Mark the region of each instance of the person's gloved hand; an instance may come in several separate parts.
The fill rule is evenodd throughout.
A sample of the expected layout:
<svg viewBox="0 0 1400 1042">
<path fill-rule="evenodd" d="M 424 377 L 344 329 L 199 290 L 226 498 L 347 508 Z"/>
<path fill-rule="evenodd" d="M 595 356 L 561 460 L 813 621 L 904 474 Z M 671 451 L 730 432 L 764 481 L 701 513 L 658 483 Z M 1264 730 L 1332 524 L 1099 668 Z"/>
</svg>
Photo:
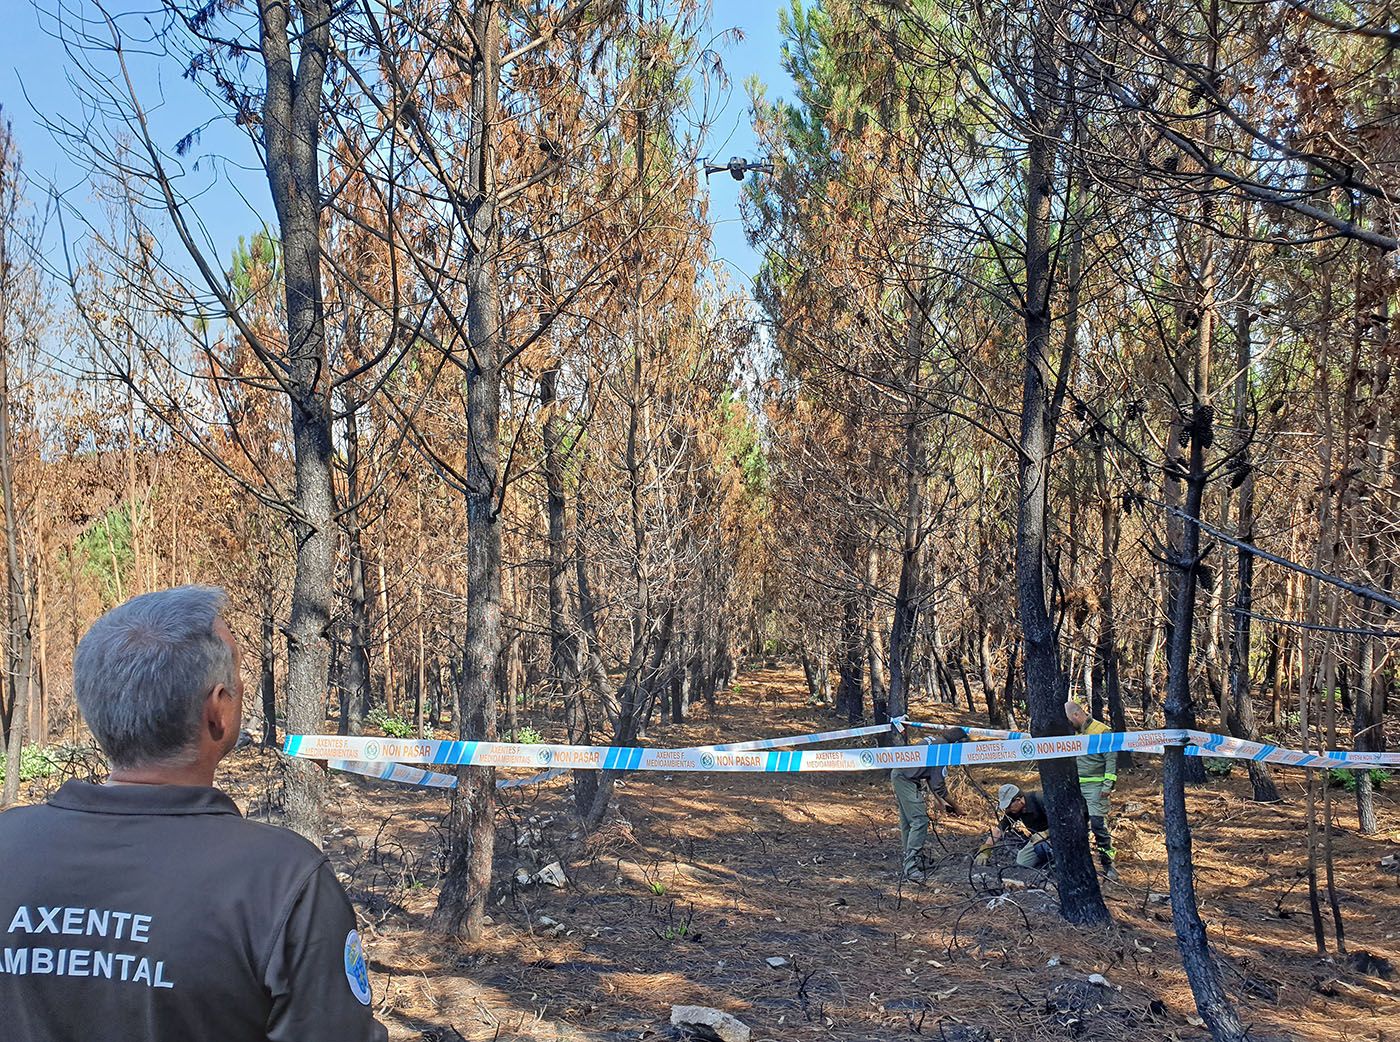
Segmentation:
<svg viewBox="0 0 1400 1042">
<path fill-rule="evenodd" d="M 1116 776 L 1107 775 L 1102 784 L 1101 791 L 1106 795 L 1112 792 L 1116 781 Z"/>
<path fill-rule="evenodd" d="M 944 802 L 944 808 L 946 813 L 952 816 L 961 816 L 962 814 L 961 810 L 955 805 L 950 802 Z"/>
<path fill-rule="evenodd" d="M 979 866 L 984 866 L 988 864 L 993 848 L 989 845 L 983 845 L 976 853 L 973 859 L 973 864 Z"/>
</svg>

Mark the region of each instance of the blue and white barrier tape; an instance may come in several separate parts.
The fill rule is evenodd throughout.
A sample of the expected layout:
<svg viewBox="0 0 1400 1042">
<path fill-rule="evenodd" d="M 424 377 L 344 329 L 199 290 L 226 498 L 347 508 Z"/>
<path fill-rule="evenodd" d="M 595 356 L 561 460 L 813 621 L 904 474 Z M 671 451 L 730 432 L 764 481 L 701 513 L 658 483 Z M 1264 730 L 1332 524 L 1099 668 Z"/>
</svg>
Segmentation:
<svg viewBox="0 0 1400 1042">
<path fill-rule="evenodd" d="M 330 760 L 327 765 L 333 769 L 383 780 L 421 787 L 453 789 L 458 785 L 457 776 L 428 771 L 395 762 L 340 760 Z M 568 773 L 567 769 L 550 769 L 531 777 L 497 781 L 496 788 L 500 790 L 519 788 L 548 781 Z"/>
<path fill-rule="evenodd" d="M 888 724 L 881 724 L 806 734 L 795 735 L 710 746 L 694 747 L 698 751 L 726 752 L 756 751 L 820 743 L 889 732 L 898 722 L 893 721 Z"/>
<path fill-rule="evenodd" d="M 430 788 L 454 788 L 458 782 L 455 776 L 428 771 L 394 762 L 378 762 L 354 760 L 330 760 L 327 765 L 333 769 L 387 781 Z"/>
<path fill-rule="evenodd" d="M 1032 737 L 1029 733 L 976 727 L 961 727 L 971 738 L 1007 740 L 1020 740 Z M 919 724 L 913 726 L 926 727 L 931 725 Z"/>
<path fill-rule="evenodd" d="M 453 789 L 458 785 L 457 776 L 424 770 L 392 761 L 328 760 L 328 766 L 333 769 L 378 779 L 423 787 Z M 883 724 L 834 731 L 795 735 L 715 746 L 697 747 L 706 751 L 733 752 L 777 748 L 794 745 L 803 745 L 887 732 L 891 729 L 891 725 Z M 497 790 L 520 788 L 552 780 L 569 772 L 567 768 L 552 768 L 531 777 L 497 781 Z"/>
<path fill-rule="evenodd" d="M 1200 747 L 1201 754 L 1309 767 L 1400 767 L 1400 753 L 1372 753 L 1340 750 L 1315 754 L 1195 731 L 1164 729 L 1145 731 L 860 749 L 723 751 L 703 748 L 675 749 L 374 738 L 313 735 L 288 735 L 283 748 L 288 755 L 325 760 L 383 761 L 524 768 L 775 773 L 853 771 L 926 766 L 1026 762 L 1122 750 L 1160 752 L 1165 746 L 1183 744 Z"/>
</svg>

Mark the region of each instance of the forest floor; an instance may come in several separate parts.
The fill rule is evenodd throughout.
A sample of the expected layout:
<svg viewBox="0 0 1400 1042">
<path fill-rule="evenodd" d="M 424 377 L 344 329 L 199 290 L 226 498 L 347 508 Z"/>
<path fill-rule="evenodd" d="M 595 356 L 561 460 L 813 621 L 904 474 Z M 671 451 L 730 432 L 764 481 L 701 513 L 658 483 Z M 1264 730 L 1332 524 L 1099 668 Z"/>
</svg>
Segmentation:
<svg viewBox="0 0 1400 1042">
<path fill-rule="evenodd" d="M 395 1041 L 604 1042 L 672 1038 L 671 1004 L 718 1006 L 752 1026 L 755 1040 L 872 1040 L 933 1038 L 953 1042 L 1205 1038 L 1177 955 L 1168 902 L 1157 759 L 1145 758 L 1121 779 L 1113 800 L 1121 884 L 1105 884 L 1113 925 L 1093 930 L 1071 928 L 1058 917 L 1051 882 L 1040 873 L 970 864 L 995 812 L 961 777 L 951 784 L 965 815 L 936 822 L 929 849 L 940 857 L 925 887 L 899 884 L 897 812 L 885 774 L 634 774 L 618 784 L 613 818 L 589 836 L 570 817 L 568 777 L 504 794 L 497 849 L 500 890 L 492 896 L 487 937 L 477 944 L 445 944 L 425 930 L 435 902 L 446 795 L 338 775 L 332 779 L 333 859 L 360 911 L 378 1013 Z M 1374 839 L 1356 835 L 1354 798 L 1338 790 L 1334 800 L 1336 877 L 1350 957 L 1318 958 L 1307 899 L 1305 802 L 1301 771 L 1276 774 L 1287 802 L 1267 807 L 1251 803 L 1243 769 L 1188 793 L 1201 911 L 1233 996 L 1259 1039 L 1400 1041 L 1400 879 L 1377 866 L 1400 842 L 1396 788 L 1377 793 L 1382 830 Z M 841 727 L 808 703 L 800 671 L 781 668 L 748 672 L 714 712 L 697 705 L 691 722 L 653 730 L 652 744 L 678 747 Z M 256 817 L 265 802 L 274 757 L 251 749 L 240 752 L 221 783 Z M 533 871 L 557 859 L 569 878 L 562 888 L 511 883 L 519 867 Z M 975 778 L 989 792 L 1004 779 L 1035 786 L 1030 770 L 977 767 Z M 980 722 L 947 706 L 915 706 L 911 716 L 942 722 Z"/>
</svg>

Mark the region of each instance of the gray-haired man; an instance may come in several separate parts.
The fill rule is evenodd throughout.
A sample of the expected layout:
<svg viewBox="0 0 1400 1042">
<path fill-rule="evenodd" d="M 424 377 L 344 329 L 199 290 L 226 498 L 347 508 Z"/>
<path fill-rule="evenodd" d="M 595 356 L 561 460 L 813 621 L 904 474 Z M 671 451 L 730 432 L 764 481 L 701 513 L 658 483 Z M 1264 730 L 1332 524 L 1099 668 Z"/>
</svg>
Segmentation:
<svg viewBox="0 0 1400 1042">
<path fill-rule="evenodd" d="M 289 830 L 245 821 L 230 798 L 212 786 L 216 766 L 238 741 L 242 711 L 239 650 L 221 614 L 228 603 L 221 590 L 183 587 L 136 597 L 101 618 L 81 640 L 74 661 L 74 687 L 80 710 L 112 766 L 106 786 L 67 781 L 46 805 L 18 808 L 0 817 L 0 1000 L 7 1042 L 131 1039 L 146 1042 L 380 1042 L 388 1036 L 370 1012 L 370 984 L 352 907 L 322 852 Z"/>
</svg>

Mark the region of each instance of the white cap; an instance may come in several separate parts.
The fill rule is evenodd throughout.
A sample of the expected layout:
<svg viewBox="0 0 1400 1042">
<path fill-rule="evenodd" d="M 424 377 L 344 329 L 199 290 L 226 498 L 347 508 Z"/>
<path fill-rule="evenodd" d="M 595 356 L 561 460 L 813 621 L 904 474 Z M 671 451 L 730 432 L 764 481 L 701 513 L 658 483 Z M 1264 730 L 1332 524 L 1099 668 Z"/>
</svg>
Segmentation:
<svg viewBox="0 0 1400 1042">
<path fill-rule="evenodd" d="M 1000 786 L 998 794 L 998 806 L 1000 811 L 1005 812 L 1009 806 L 1021 793 L 1019 789 L 1015 784 L 1009 783 L 1005 783 Z"/>
</svg>

